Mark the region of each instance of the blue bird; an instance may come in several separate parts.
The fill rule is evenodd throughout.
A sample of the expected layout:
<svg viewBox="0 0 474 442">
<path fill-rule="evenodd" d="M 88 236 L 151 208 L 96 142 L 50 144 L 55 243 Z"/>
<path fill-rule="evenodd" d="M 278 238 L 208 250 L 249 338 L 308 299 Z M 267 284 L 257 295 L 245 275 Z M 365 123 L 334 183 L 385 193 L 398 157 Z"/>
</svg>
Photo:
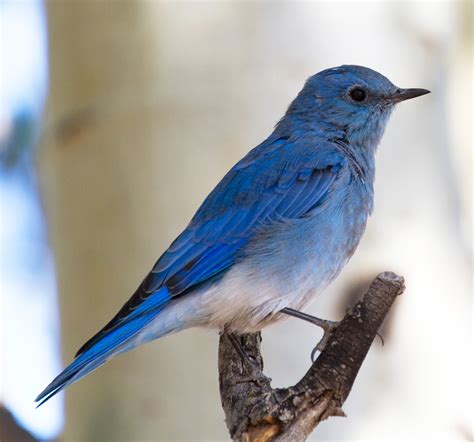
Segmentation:
<svg viewBox="0 0 474 442">
<path fill-rule="evenodd" d="M 162 255 L 133 295 L 107 325 L 81 347 L 72 363 L 52 381 L 36 399 L 40 404 L 117 355 L 149 341 L 191 327 L 209 327 L 231 333 L 255 332 L 285 316 L 281 313 L 304 317 L 300 310 L 335 278 L 354 252 L 364 232 L 367 220 L 373 209 L 373 189 L 375 169 L 375 153 L 388 119 L 396 103 L 429 93 L 426 89 L 402 89 L 395 86 L 383 75 L 366 67 L 346 65 L 325 70 L 309 78 L 269 137 L 252 150 L 229 171 L 202 204 L 186 228 Z"/>
</svg>

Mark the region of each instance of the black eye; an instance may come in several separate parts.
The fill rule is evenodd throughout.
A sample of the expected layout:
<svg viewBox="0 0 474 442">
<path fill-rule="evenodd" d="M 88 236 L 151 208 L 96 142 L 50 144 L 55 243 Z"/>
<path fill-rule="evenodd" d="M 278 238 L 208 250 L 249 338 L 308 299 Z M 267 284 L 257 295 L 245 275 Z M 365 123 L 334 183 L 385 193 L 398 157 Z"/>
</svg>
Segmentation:
<svg viewBox="0 0 474 442">
<path fill-rule="evenodd" d="M 363 89 L 359 88 L 355 88 L 351 90 L 349 94 L 352 99 L 357 102 L 361 102 L 365 100 L 367 95 L 365 91 Z"/>
</svg>

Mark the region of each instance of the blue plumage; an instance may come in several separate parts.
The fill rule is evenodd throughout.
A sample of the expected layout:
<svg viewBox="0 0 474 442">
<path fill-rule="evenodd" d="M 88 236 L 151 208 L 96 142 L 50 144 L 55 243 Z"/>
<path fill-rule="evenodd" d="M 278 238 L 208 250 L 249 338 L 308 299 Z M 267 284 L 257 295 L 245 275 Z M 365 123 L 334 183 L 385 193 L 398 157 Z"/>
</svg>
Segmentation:
<svg viewBox="0 0 474 442">
<path fill-rule="evenodd" d="M 251 151 L 230 170 L 205 200 L 189 224 L 157 262 L 135 293 L 110 322 L 80 349 L 75 359 L 36 399 L 42 403 L 64 388 L 104 363 L 111 357 L 150 340 L 188 327 L 206 326 L 242 332 L 256 330 L 278 319 L 283 307 L 300 308 L 332 280 L 351 256 L 361 237 L 373 204 L 374 155 L 388 118 L 396 102 L 424 94 L 425 90 L 399 89 L 379 73 L 359 66 L 342 66 L 324 71 L 311 77 L 268 139 Z"/>
<path fill-rule="evenodd" d="M 52 382 L 41 394 L 36 400 L 41 401 L 40 405 L 67 386 L 84 376 L 104 363 L 112 356 L 123 352 L 127 350 L 127 341 L 131 338 L 150 322 L 158 313 L 165 303 L 171 298 L 168 289 L 164 288 L 154 293 L 154 296 L 145 301 L 135 309 L 130 311 L 127 317 L 117 321 L 108 331 L 104 332 L 99 340 L 79 354 L 73 362 L 57 377 Z"/>
</svg>

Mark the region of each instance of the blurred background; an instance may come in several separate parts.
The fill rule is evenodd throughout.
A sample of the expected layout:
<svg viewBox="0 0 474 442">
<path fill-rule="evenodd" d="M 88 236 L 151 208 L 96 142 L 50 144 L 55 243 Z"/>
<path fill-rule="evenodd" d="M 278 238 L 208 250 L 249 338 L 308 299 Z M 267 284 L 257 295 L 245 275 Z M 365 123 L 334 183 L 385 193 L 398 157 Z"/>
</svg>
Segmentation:
<svg viewBox="0 0 474 442">
<path fill-rule="evenodd" d="M 392 117 L 378 153 L 375 211 L 358 251 L 337 281 L 306 310 L 327 319 L 339 319 L 379 271 L 392 270 L 406 277 L 407 291 L 397 301 L 382 331 L 385 346 L 375 341 L 344 408 L 348 418 L 331 418 L 313 433 L 312 440 L 472 440 L 472 3 L 468 1 L 420 2 L 234 2 L 131 0 L 1 0 L 0 5 L 0 183 L 1 359 L 0 426 L 4 440 L 205 440 L 228 440 L 218 393 L 217 364 L 217 333 L 194 329 L 156 341 L 117 358 L 36 410 L 33 398 L 72 359 L 78 347 L 116 313 L 161 254 L 189 220 L 205 196 L 232 165 L 268 135 L 308 76 L 328 67 L 344 64 L 363 64 L 384 73 L 398 86 L 429 88 L 432 95 L 400 105 Z M 310 366 L 309 354 L 321 335 L 320 330 L 295 319 L 263 331 L 265 367 L 275 386 L 287 386 L 297 381 Z M 33 435 L 4 435 L 16 423 Z"/>
</svg>

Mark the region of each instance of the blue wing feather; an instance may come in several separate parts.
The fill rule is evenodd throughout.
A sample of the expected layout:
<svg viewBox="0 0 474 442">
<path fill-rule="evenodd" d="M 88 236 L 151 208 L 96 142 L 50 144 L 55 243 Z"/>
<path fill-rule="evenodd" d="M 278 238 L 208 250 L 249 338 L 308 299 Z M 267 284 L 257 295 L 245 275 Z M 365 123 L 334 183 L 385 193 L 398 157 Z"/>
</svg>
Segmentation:
<svg viewBox="0 0 474 442">
<path fill-rule="evenodd" d="M 302 218 L 324 201 L 345 161 L 335 148 L 326 142 L 319 144 L 313 140 L 305 144 L 300 138 L 295 146 L 288 137 L 271 140 L 271 138 L 253 150 L 235 166 L 228 173 L 205 200 L 187 227 L 157 262 L 135 293 L 105 327 L 81 347 L 74 360 L 36 399 L 42 403 L 67 386 L 101 365 L 114 355 L 128 349 L 133 337 L 158 315 L 161 310 L 174 298 L 184 295 L 197 286 L 224 273 L 239 259 L 246 246 L 256 233 L 282 218 Z"/>
<path fill-rule="evenodd" d="M 80 349 L 81 353 L 101 339 L 105 334 L 118 327 L 141 304 L 154 297 L 161 287 L 166 287 L 172 298 L 184 295 L 194 287 L 224 272 L 235 263 L 239 253 L 251 239 L 256 232 L 276 219 L 303 217 L 320 203 L 329 190 L 345 160 L 333 147 L 324 142 L 320 146 L 313 140 L 309 147 L 300 141 L 295 146 L 287 137 L 268 141 L 257 147 L 232 168 L 205 200 L 187 227 L 160 258 L 137 291 L 110 322 L 95 336 Z"/>
</svg>

